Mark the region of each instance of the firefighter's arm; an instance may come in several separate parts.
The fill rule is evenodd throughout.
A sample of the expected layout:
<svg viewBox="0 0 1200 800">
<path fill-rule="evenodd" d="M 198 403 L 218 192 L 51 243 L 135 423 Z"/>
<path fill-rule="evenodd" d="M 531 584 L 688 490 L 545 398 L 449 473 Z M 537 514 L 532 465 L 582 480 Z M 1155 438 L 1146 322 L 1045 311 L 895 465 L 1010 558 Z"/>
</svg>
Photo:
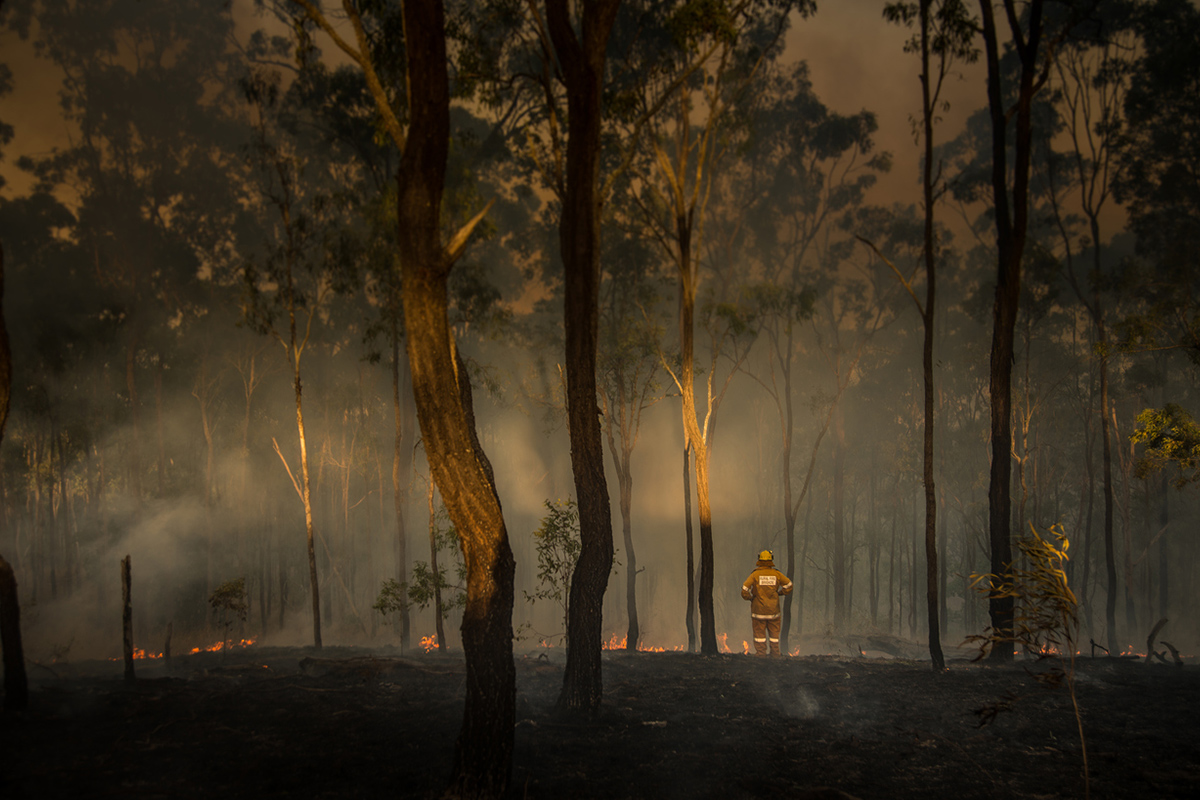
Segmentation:
<svg viewBox="0 0 1200 800">
<path fill-rule="evenodd" d="M 741 593 L 744 600 L 753 600 L 753 583 L 749 579 L 743 584 Z"/>
<path fill-rule="evenodd" d="M 781 575 L 782 579 L 781 584 L 776 591 L 780 595 L 787 595 L 791 593 L 794 587 L 794 585 L 792 581 Z"/>
</svg>

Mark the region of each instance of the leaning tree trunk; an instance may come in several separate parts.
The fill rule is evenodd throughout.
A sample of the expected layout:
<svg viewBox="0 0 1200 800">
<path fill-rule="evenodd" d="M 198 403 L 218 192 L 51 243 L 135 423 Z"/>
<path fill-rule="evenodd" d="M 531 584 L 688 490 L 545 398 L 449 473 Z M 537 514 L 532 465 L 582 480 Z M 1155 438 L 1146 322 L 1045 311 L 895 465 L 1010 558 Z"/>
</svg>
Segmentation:
<svg viewBox="0 0 1200 800">
<path fill-rule="evenodd" d="M 597 0 L 582 7 L 581 38 L 576 37 L 567 0 L 546 0 L 546 21 L 568 92 L 566 183 L 560 225 L 560 245 L 565 271 L 564 315 L 566 346 L 567 402 L 573 473 L 580 521 L 581 551 L 572 576 L 568 609 L 568 653 L 563 686 L 557 705 L 560 712 L 592 714 L 598 710 L 602 696 L 601 654 L 602 640 L 602 606 L 613 559 L 611 511 L 605 474 L 596 385 L 596 363 L 600 269 L 599 255 L 600 199 L 597 186 L 606 48 L 620 0 Z"/>
<path fill-rule="evenodd" d="M 407 46 L 409 129 L 398 171 L 398 237 L 409 360 L 418 419 L 432 475 L 458 533 L 467 569 L 467 599 L 461 628 L 466 664 L 465 697 L 463 723 L 456 747 L 448 794 L 464 797 L 501 797 L 507 790 L 511 775 L 515 714 L 515 670 L 512 658 L 512 617 L 515 565 L 491 466 L 476 437 L 469 377 L 455 352 L 448 317 L 447 279 L 454 259 L 460 254 L 471 227 L 464 228 L 447 249 L 441 244 L 440 215 L 450 131 L 444 8 L 441 2 L 404 3 L 403 8 Z"/>
</svg>

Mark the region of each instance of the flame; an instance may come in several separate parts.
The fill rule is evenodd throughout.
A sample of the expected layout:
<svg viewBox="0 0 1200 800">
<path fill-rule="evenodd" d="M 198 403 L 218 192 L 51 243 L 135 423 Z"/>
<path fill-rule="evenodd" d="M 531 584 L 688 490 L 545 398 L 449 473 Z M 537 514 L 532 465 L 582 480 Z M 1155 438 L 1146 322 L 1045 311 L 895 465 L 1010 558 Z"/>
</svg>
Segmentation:
<svg viewBox="0 0 1200 800">
<path fill-rule="evenodd" d="M 225 649 L 225 641 L 221 640 L 209 646 L 192 648 L 187 654 L 197 654 L 203 652 L 217 652 Z M 163 658 L 165 653 L 149 653 L 140 648 L 136 648 L 133 652 L 133 660 L 154 660 Z M 230 649 L 248 647 L 256 643 L 257 639 L 243 639 L 230 642 Z M 114 661 L 122 660 L 121 656 L 109 660 Z"/>
<path fill-rule="evenodd" d="M 426 653 L 438 648 L 437 636 L 435 634 L 431 636 L 422 636 L 419 643 Z"/>
<path fill-rule="evenodd" d="M 223 640 L 206 647 L 201 647 L 193 648 L 188 652 L 191 654 L 197 654 L 203 652 L 218 652 L 225 649 L 225 641 Z M 230 645 L 230 649 L 235 648 L 244 648 L 254 644 L 258 640 L 254 639 L 242 639 L 235 642 L 231 640 Z"/>
<path fill-rule="evenodd" d="M 613 633 L 607 642 L 602 643 L 602 650 L 625 650 L 627 647 L 628 639 L 627 635 L 618 640 L 616 633 Z M 636 649 L 640 652 L 653 652 L 682 651 L 685 649 L 684 645 L 679 645 L 669 648 L 662 646 L 648 645 L 643 642 L 639 642 Z"/>
</svg>

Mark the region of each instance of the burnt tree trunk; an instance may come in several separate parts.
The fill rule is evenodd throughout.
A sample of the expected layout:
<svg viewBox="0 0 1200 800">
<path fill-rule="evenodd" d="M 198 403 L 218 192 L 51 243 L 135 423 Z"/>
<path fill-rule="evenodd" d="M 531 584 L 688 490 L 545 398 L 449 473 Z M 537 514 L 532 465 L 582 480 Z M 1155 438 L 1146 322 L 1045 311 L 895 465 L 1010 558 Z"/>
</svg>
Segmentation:
<svg viewBox="0 0 1200 800">
<path fill-rule="evenodd" d="M 0 646 L 3 650 L 5 700 L 4 711 L 22 711 L 28 707 L 28 684 L 25 669 L 20 627 L 20 613 L 16 579 L 11 565 L 0 555 Z"/>
<path fill-rule="evenodd" d="M 441 242 L 440 213 L 449 143 L 450 122 L 444 11 L 441 1 L 403 4 L 407 51 L 409 126 L 398 171 L 398 238 L 409 361 L 418 419 L 431 472 L 459 536 L 468 574 L 468 591 L 461 629 L 466 665 L 465 700 L 462 728 L 456 746 L 448 794 L 464 797 L 501 797 L 507 790 L 511 775 L 515 713 L 515 672 L 512 656 L 512 616 L 515 567 L 491 466 L 476 437 L 469 377 L 456 355 L 448 318 L 447 278 L 454 260 L 461 252 L 471 228 L 464 228 L 447 249 Z"/>
<path fill-rule="evenodd" d="M 129 554 L 121 561 L 122 607 L 123 652 L 124 662 L 124 679 L 128 682 L 135 681 L 135 672 L 134 668 L 131 596 L 131 560 Z"/>
<path fill-rule="evenodd" d="M 989 532 L 992 574 L 1004 575 L 1011 569 L 1011 377 L 1015 323 L 1018 310 L 1022 259 L 1027 230 L 1033 96 L 1037 89 L 1035 75 L 1042 31 L 1043 0 L 1033 0 L 1029 4 L 1025 30 L 1021 29 L 1015 0 L 1003 0 L 1014 38 L 1014 46 L 1021 64 L 1015 112 L 1015 159 L 1011 179 L 1007 167 L 1007 126 L 1009 113 L 1002 94 L 999 47 L 992 0 L 980 0 L 988 76 L 987 89 L 992 136 L 992 188 L 998 256 L 997 282 L 994 296 L 989 392 L 991 403 L 991 462 L 989 492 Z M 989 603 L 992 631 L 1000 637 L 1012 636 L 1014 609 L 1012 598 L 991 597 Z M 1008 645 L 992 647 L 990 661 L 1011 661 L 1014 652 Z"/>
<path fill-rule="evenodd" d="M 933 358 L 936 294 L 936 261 L 934 227 L 933 124 L 936 110 L 933 106 L 929 65 L 930 55 L 930 1 L 922 0 L 920 5 L 924 144 L 923 175 L 924 227 L 924 255 L 926 278 L 926 301 L 922 312 L 924 332 L 923 349 L 924 420 L 923 443 L 923 478 L 925 493 L 925 539 L 927 615 L 929 631 L 928 643 L 933 669 L 942 670 L 945 664 L 940 642 L 940 629 L 938 615 L 938 556 L 936 544 L 937 506 L 934 473 L 934 407 Z"/>
<path fill-rule="evenodd" d="M 685 619 L 688 642 L 688 652 L 696 652 L 697 641 L 695 621 L 696 599 L 695 586 L 694 533 L 691 514 L 691 485 L 690 470 L 691 448 L 685 432 L 685 445 L 683 451 L 683 476 L 686 554 L 686 581 L 687 603 Z"/>
<path fill-rule="evenodd" d="M 565 271 L 564 315 L 566 346 L 567 402 L 573 473 L 579 512 L 581 551 L 572 576 L 568 609 L 568 652 L 563 687 L 557 705 L 560 712 L 593 714 L 598 710 L 602 696 L 601 654 L 602 640 L 602 606 L 613 559 L 611 511 L 605 475 L 596 383 L 596 360 L 600 272 L 599 245 L 601 199 L 597 185 L 606 47 L 620 0 L 598 0 L 583 5 L 579 38 L 576 34 L 567 0 L 546 0 L 546 23 L 562 72 L 568 95 L 566 174 L 560 226 L 560 245 Z"/>
</svg>

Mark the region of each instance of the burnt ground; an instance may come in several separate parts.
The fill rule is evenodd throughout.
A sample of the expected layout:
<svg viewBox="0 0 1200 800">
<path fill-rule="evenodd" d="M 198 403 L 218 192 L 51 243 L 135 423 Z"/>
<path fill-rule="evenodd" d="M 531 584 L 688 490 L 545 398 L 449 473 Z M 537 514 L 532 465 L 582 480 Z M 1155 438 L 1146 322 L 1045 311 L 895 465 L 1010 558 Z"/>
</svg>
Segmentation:
<svg viewBox="0 0 1200 800">
<path fill-rule="evenodd" d="M 605 703 L 596 720 L 569 723 L 550 714 L 564 673 L 560 654 L 517 656 L 518 695 L 512 794 L 530 798 L 794 797 L 816 787 L 833 787 L 859 798 L 1083 798 L 1080 742 L 1067 691 L 1046 689 L 1029 676 L 1036 664 L 989 667 L 954 660 L 942 675 L 919 661 L 822 656 L 767 661 L 740 655 L 605 652 Z M 461 716 L 464 676 L 461 654 L 397 656 L 350 648 L 251 648 L 226 655 L 202 654 L 173 659 L 169 673 L 161 662 L 139 662 L 139 679 L 126 685 L 119 662 L 31 666 L 31 709 L 0 718 L 0 798 L 211 798 L 436 797 L 448 772 Z M 1078 690 L 1090 760 L 1092 798 L 1200 797 L 1200 668 L 1106 658 L 1080 660 Z M 975 711 L 1020 697 L 983 728 Z"/>
</svg>

